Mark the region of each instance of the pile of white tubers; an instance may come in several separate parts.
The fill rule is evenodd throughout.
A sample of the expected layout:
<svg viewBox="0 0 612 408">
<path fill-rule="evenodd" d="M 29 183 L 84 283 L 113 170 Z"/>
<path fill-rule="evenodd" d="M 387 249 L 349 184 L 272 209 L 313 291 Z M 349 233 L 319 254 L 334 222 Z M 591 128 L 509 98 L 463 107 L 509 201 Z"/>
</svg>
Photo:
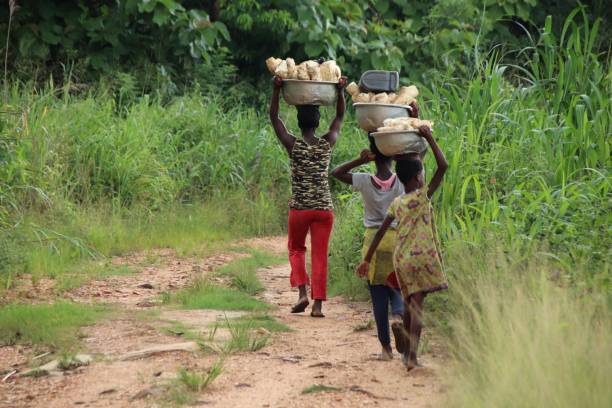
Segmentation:
<svg viewBox="0 0 612 408">
<path fill-rule="evenodd" d="M 409 118 L 404 117 L 400 118 L 389 118 L 384 120 L 383 124 L 384 126 L 377 128 L 378 132 L 388 132 L 409 131 L 416 132 L 420 126 L 426 126 L 432 129 L 433 127 L 433 122 L 416 118 L 408 117 Z"/>
<path fill-rule="evenodd" d="M 279 58 L 271 57 L 266 60 L 266 65 L 271 74 L 279 77 L 283 79 L 321 81 L 338 82 L 341 76 L 341 70 L 334 60 L 326 61 L 320 64 L 316 61 L 311 60 L 305 61 L 297 65 L 292 57 L 284 60 Z"/>
<path fill-rule="evenodd" d="M 402 86 L 397 93 L 388 93 L 384 92 L 378 93 L 370 92 L 366 93 L 361 91 L 360 87 L 355 82 L 351 82 L 347 87 L 347 92 L 351 95 L 353 103 L 363 102 L 368 103 L 393 104 L 402 105 L 408 105 L 416 101 L 416 99 L 419 94 L 417 87 L 413 85 L 406 87 L 407 86 Z"/>
</svg>

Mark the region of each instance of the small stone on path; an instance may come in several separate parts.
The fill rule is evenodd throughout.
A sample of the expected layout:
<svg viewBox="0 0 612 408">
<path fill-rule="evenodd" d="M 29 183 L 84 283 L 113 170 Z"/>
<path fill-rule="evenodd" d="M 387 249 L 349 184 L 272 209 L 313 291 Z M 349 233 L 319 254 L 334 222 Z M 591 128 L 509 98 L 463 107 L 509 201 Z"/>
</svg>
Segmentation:
<svg viewBox="0 0 612 408">
<path fill-rule="evenodd" d="M 106 389 L 100 392 L 99 395 L 104 395 L 114 393 L 118 390 L 115 388 L 108 388 L 110 389 Z"/>
</svg>

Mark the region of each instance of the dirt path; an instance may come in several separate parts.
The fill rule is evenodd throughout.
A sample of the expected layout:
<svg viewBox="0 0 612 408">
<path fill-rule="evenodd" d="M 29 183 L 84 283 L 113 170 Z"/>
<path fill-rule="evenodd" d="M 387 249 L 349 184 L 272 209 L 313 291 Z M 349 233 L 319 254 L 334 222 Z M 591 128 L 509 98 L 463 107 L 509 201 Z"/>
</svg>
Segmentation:
<svg viewBox="0 0 612 408">
<path fill-rule="evenodd" d="M 426 367 L 406 373 L 397 355 L 391 363 L 375 360 L 380 348 L 374 330 L 354 331 L 355 327 L 371 319 L 370 307 L 364 303 L 348 303 L 340 298 L 332 298 L 324 304 L 325 319 L 313 319 L 308 314 L 294 315 L 287 312 L 298 295 L 288 285 L 289 266 L 260 269 L 259 274 L 265 289 L 260 298 L 278 307 L 271 314 L 294 331 L 275 334 L 268 346 L 257 352 L 233 354 L 225 359 L 222 373 L 212 385 L 201 394 L 197 404 L 224 407 L 301 407 L 322 406 L 347 407 L 364 406 L 397 407 L 438 407 L 444 388 L 439 377 L 443 366 L 443 353 L 430 333 L 425 333 L 427 349 L 421 360 Z M 186 340 L 159 330 L 170 319 L 204 332 L 213 321 L 223 318 L 224 312 L 205 310 L 178 310 L 155 306 L 151 318 L 136 317 L 133 312 L 151 304 L 140 289 L 130 291 L 133 296 L 122 296 L 147 278 L 173 275 L 178 269 L 182 271 L 181 284 L 232 258 L 228 254 L 210 258 L 210 262 L 169 260 L 156 271 L 149 266 L 133 278 L 120 277 L 118 290 L 101 289 L 99 285 L 112 285 L 98 282 L 91 285 L 97 301 L 110 301 L 121 304 L 126 310 L 120 316 L 85 329 L 84 348 L 96 358 L 90 365 L 58 375 L 35 378 L 12 378 L 0 384 L 0 407 L 156 407 L 161 385 L 174 377 L 179 367 L 206 371 L 218 357 L 214 355 L 197 352 L 168 352 L 133 361 L 120 361 L 120 356 L 132 351 Z M 19 367 L 32 355 L 28 348 L 0 347 L 0 370 L 8 365 Z M 284 250 L 284 238 L 249 240 L 250 245 L 278 252 Z M 303 394 L 303 390 L 314 385 L 334 387 L 334 391 Z M 78 301 L 88 298 L 87 289 L 83 288 L 70 297 Z"/>
<path fill-rule="evenodd" d="M 294 315 L 287 312 L 297 297 L 297 293 L 288 287 L 289 266 L 283 265 L 272 269 L 261 270 L 260 277 L 266 289 L 263 299 L 279 307 L 274 316 L 295 331 L 277 335 L 272 344 L 258 353 L 233 356 L 226 362 L 224 375 L 217 380 L 207 398 L 222 407 L 305 407 L 320 406 L 347 407 L 368 406 L 391 407 L 405 406 L 416 407 L 436 407 L 443 388 L 437 374 L 441 370 L 442 356 L 435 343 L 429 340 L 429 351 L 421 358 L 426 367 L 407 374 L 396 353 L 394 361 L 384 362 L 375 359 L 380 347 L 374 329 L 356 332 L 354 327 L 368 321 L 371 317 L 369 306 L 363 303 L 348 303 L 340 298 L 332 298 L 324 304 L 326 319 L 312 319 L 308 314 Z M 339 391 L 302 394 L 304 389 L 315 384 L 337 387 Z"/>
</svg>

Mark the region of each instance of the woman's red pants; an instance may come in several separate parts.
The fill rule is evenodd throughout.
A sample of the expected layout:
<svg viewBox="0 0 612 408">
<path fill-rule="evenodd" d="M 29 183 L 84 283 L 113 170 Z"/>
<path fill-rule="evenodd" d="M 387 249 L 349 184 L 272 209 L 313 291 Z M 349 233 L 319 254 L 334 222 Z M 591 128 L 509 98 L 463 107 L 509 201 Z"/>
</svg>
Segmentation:
<svg viewBox="0 0 612 408">
<path fill-rule="evenodd" d="M 291 210 L 289 211 L 288 232 L 288 249 L 291 268 L 290 282 L 293 287 L 309 284 L 309 278 L 306 269 L 306 250 L 305 241 L 309 230 L 311 238 L 311 266 L 312 272 L 311 285 L 311 295 L 313 300 L 326 300 L 328 260 L 328 244 L 333 225 L 333 212 L 329 210 Z"/>
</svg>

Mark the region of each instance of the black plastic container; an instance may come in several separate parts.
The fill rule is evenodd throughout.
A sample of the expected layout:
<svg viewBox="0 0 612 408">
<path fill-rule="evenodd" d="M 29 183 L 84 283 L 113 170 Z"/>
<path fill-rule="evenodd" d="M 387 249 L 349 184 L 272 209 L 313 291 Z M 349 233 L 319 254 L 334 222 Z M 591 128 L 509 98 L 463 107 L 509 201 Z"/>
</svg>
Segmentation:
<svg viewBox="0 0 612 408">
<path fill-rule="evenodd" d="M 363 73 L 359 82 L 359 86 L 362 92 L 394 92 L 398 89 L 399 83 L 399 73 L 395 71 L 370 70 Z"/>
</svg>

